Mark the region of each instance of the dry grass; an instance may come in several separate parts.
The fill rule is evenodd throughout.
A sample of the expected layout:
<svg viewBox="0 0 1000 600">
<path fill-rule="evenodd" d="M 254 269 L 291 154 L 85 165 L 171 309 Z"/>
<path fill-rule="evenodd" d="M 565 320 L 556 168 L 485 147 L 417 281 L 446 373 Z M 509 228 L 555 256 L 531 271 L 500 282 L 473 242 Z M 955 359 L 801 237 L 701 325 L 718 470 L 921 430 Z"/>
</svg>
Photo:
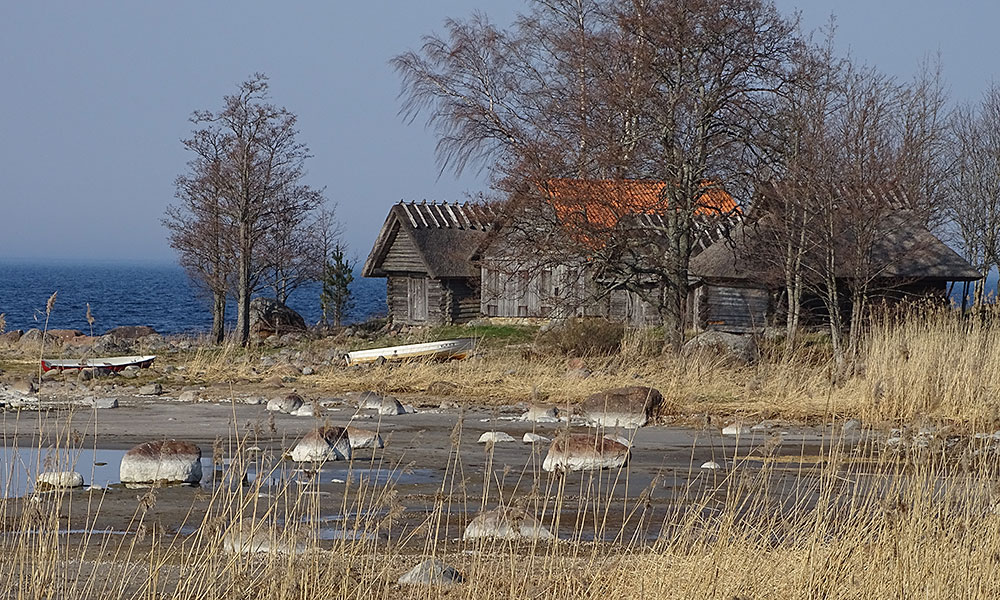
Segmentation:
<svg viewBox="0 0 1000 600">
<path fill-rule="evenodd" d="M 233 459 L 190 517 L 191 532 L 178 534 L 150 529 L 149 517 L 160 490 L 136 491 L 135 511 L 117 537 L 93 530 L 105 496 L 91 492 L 89 504 L 71 503 L 68 492 L 36 493 L 20 504 L 3 503 L 4 530 L 0 536 L 0 584 L 11 598 L 169 598 L 173 599 L 468 598 L 499 600 L 518 598 L 868 598 L 872 597 L 991 598 L 1000 594 L 1000 581 L 993 576 L 1000 549 L 1000 515 L 996 512 L 998 455 L 985 441 L 947 447 L 942 440 L 926 449 L 896 454 L 869 448 L 860 456 L 832 443 L 811 466 L 799 466 L 790 485 L 777 462 L 764 453 L 717 476 L 695 475 L 671 494 L 673 510 L 653 521 L 648 501 L 658 494 L 652 488 L 628 498 L 623 483 L 629 471 L 554 476 L 529 467 L 517 475 L 534 492 L 515 494 L 510 484 L 487 485 L 488 499 L 454 493 L 466 460 L 457 451 L 462 432 L 458 429 L 439 495 L 428 512 L 402 527 L 398 486 L 351 479 L 339 498 L 322 500 L 314 483 L 299 485 L 289 476 L 287 464 L 247 450 L 254 440 L 235 437 L 222 452 Z M 497 502 L 521 504 L 561 535 L 555 543 L 456 541 L 448 522 Z M 428 555 L 439 556 L 462 571 L 466 583 L 450 587 L 399 587 L 395 578 Z M 277 548 L 301 548 L 301 552 L 271 551 L 247 555 L 230 552 L 224 538 L 239 532 Z M 339 517 L 338 527 L 357 534 L 358 539 L 318 540 L 316 523 L 329 514 Z M 377 466 L 388 459 L 379 453 L 354 462 L 354 468 Z M 633 535 L 636 530 L 662 534 L 655 540 Z M 602 532 L 599 525 L 617 518 L 623 523 Z M 68 528 L 92 532 L 70 536 L 60 533 Z M 603 532 L 608 542 L 582 541 Z M 250 484 L 240 484 L 246 474 L 258 474 Z"/>
</svg>

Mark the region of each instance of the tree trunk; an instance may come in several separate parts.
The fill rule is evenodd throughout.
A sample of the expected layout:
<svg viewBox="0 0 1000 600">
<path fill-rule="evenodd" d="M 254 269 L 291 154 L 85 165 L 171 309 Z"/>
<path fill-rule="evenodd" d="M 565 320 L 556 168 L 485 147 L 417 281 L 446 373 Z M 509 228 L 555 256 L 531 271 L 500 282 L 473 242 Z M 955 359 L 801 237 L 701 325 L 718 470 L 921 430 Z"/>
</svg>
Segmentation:
<svg viewBox="0 0 1000 600">
<path fill-rule="evenodd" d="M 252 248 L 249 247 L 249 233 L 247 224 L 240 224 L 240 241 L 241 255 L 239 259 L 239 266 L 237 294 L 237 335 L 240 345 L 245 346 L 249 344 L 250 330 L 249 317 L 251 289 L 251 282 Z"/>
<path fill-rule="evenodd" d="M 226 292 L 215 291 L 213 294 L 213 323 L 211 333 L 211 338 L 215 344 L 223 343 L 225 332 Z"/>
</svg>

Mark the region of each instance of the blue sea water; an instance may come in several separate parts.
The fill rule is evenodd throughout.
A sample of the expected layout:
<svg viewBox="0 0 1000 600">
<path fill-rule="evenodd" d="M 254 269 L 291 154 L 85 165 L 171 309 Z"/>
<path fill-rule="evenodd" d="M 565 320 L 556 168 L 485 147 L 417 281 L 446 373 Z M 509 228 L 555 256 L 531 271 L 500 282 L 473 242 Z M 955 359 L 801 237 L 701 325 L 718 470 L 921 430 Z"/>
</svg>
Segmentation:
<svg viewBox="0 0 1000 600">
<path fill-rule="evenodd" d="M 211 312 L 209 298 L 198 291 L 179 266 L 169 264 L 52 262 L 48 261 L 0 261 L 0 313 L 5 314 L 7 331 L 44 326 L 46 302 L 53 292 L 59 292 L 47 326 L 51 329 L 62 328 L 77 329 L 90 334 L 90 327 L 86 319 L 86 306 L 88 302 L 95 320 L 94 333 L 100 334 L 116 326 L 129 325 L 149 325 L 162 334 L 206 333 L 211 328 Z M 348 324 L 387 314 L 385 279 L 366 279 L 356 273 L 351 288 L 354 306 L 348 315 Z M 306 284 L 292 293 L 287 304 L 297 311 L 312 325 L 320 320 L 319 284 Z M 226 313 L 230 328 L 235 326 L 235 304 L 231 304 Z"/>
</svg>

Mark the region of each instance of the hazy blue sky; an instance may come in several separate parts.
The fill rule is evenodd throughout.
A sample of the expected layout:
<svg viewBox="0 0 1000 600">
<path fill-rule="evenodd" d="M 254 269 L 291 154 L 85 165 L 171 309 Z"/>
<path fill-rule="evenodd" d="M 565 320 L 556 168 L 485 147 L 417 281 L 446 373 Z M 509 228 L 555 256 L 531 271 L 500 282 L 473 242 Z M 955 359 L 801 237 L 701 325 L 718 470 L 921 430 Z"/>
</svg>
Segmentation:
<svg viewBox="0 0 1000 600">
<path fill-rule="evenodd" d="M 499 0 L 362 1 L 358 2 L 269 3 L 141 2 L 11 2 L 4 5 L 0 33 L 0 258 L 173 260 L 160 220 L 166 205 L 173 201 L 173 181 L 188 159 L 179 141 L 191 130 L 187 119 L 193 109 L 214 108 L 248 75 L 258 70 L 270 75 L 273 99 L 300 115 L 301 139 L 312 147 L 309 182 L 326 188 L 345 226 L 345 238 L 355 256 L 365 257 L 389 206 L 400 199 L 461 200 L 485 186 L 474 173 L 457 180 L 448 173 L 439 178 L 433 155 L 434 138 L 420 123 L 407 126 L 398 118 L 398 79 L 386 63 L 391 56 L 419 44 L 421 35 L 440 28 L 443 19 L 481 10 L 500 22 L 508 22 L 523 3 Z M 818 27 L 837 14 L 839 47 L 895 76 L 910 77 L 923 56 L 940 52 L 946 79 L 956 100 L 976 99 L 993 79 L 1000 43 L 995 33 L 1000 6 L 987 1 L 877 0 L 777 0 L 782 10 L 800 9 L 807 28 Z"/>
</svg>

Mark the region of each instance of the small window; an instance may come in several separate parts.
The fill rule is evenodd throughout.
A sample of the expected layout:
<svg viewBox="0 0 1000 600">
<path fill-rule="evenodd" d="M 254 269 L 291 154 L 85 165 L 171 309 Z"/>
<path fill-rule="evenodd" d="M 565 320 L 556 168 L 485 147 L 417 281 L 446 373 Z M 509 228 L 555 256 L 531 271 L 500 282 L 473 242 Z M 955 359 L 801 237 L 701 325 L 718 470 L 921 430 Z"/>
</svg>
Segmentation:
<svg viewBox="0 0 1000 600">
<path fill-rule="evenodd" d="M 524 318 L 528 317 L 528 307 L 525 305 L 519 305 L 517 311 L 519 319 L 520 318 Z"/>
</svg>

